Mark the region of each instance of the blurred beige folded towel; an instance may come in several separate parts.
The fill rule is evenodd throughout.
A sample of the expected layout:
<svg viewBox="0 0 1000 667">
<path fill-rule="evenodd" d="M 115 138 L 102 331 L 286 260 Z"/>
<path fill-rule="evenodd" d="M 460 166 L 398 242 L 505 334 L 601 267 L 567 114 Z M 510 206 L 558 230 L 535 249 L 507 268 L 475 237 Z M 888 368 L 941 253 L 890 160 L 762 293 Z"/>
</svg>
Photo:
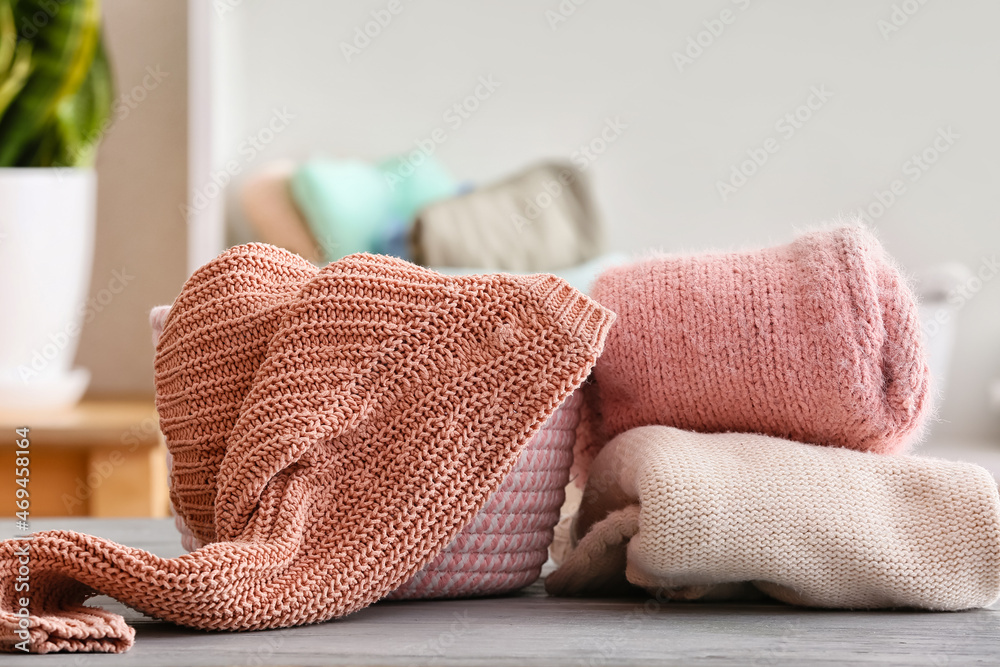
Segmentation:
<svg viewBox="0 0 1000 667">
<path fill-rule="evenodd" d="M 548 272 L 575 266 L 596 258 L 602 249 L 602 230 L 584 175 L 570 163 L 550 162 L 533 166 L 503 181 L 454 198 L 442 200 L 429 205 L 420 212 L 411 232 L 411 243 L 414 261 L 425 266 L 475 268 L 502 271 L 529 272 Z"/>
</svg>

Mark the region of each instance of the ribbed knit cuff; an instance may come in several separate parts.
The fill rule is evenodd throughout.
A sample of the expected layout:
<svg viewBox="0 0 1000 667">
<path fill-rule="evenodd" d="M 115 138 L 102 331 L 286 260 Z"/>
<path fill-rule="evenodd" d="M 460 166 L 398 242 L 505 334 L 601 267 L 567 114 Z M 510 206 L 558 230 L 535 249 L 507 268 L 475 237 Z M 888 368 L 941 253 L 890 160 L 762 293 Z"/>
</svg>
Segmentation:
<svg viewBox="0 0 1000 667">
<path fill-rule="evenodd" d="M 526 290 L 539 305 L 550 314 L 556 324 L 569 334 L 592 347 L 602 347 L 607 334 L 616 318 L 616 314 L 574 288 L 562 278 L 549 274 L 538 274 L 526 277 Z"/>
<path fill-rule="evenodd" d="M 8 627 L 8 622 L 0 622 L 0 651 L 18 653 L 24 646 L 32 653 L 78 652 L 122 653 L 128 650 L 134 643 L 135 632 L 120 615 L 99 608 L 74 606 L 64 609 L 48 609 L 41 615 L 28 617 L 30 626 L 30 638 L 26 641 L 12 634 L 18 626 L 18 618 Z"/>
</svg>

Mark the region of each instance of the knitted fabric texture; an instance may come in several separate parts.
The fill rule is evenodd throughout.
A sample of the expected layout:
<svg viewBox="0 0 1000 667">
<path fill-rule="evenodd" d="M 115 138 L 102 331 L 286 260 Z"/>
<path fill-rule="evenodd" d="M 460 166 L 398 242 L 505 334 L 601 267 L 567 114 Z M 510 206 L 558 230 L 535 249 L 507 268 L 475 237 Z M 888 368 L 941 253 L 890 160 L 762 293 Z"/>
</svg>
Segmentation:
<svg viewBox="0 0 1000 667">
<path fill-rule="evenodd" d="M 569 476 L 575 432 L 579 419 L 580 393 L 575 391 L 554 413 L 525 445 L 511 471 L 476 516 L 440 554 L 387 597 L 394 600 L 463 597 L 506 594 L 527 586 L 538 579 L 552 543 L 555 525 L 559 522 Z M 174 513 L 175 526 L 180 533 L 182 546 L 190 552 L 204 546 L 187 527 L 182 518 Z M 172 470 L 172 461 L 167 453 L 168 470 Z"/>
<path fill-rule="evenodd" d="M 545 583 L 550 594 L 575 595 L 615 591 L 625 581 L 673 598 L 694 599 L 718 592 L 719 584 L 750 582 L 767 594 L 793 604 L 841 608 L 917 607 L 938 610 L 956 610 L 990 605 L 1000 597 L 1000 503 L 995 482 L 987 471 L 975 465 L 900 455 L 888 456 L 808 445 L 761 435 L 691 433 L 668 427 L 647 426 L 617 436 L 595 459 L 573 530 L 580 543 Z"/>
<path fill-rule="evenodd" d="M 565 487 L 568 482 L 580 397 L 574 392 L 524 447 L 514 467 L 477 515 L 438 556 L 387 597 L 394 599 L 447 598 L 505 594 L 519 589 L 537 580 L 548 555 L 548 551 L 565 497 Z"/>
<path fill-rule="evenodd" d="M 508 594 L 536 582 L 547 559 L 555 525 L 559 522 L 569 476 L 575 432 L 579 419 L 580 394 L 575 391 L 553 414 L 524 446 L 513 468 L 476 516 L 441 553 L 387 597 L 394 600 L 467 597 Z M 174 520 L 184 549 L 194 551 L 204 546 L 187 527 L 182 518 L 175 513 Z M 172 461 L 167 453 L 168 471 L 172 470 Z"/>
<path fill-rule="evenodd" d="M 411 578 L 388 596 L 392 599 L 452 598 L 510 593 L 538 580 L 565 497 L 576 429 L 579 419 L 580 394 L 576 392 L 562 404 L 525 445 L 513 468 L 477 515 L 442 552 Z M 174 519 L 185 549 L 192 552 L 204 546 L 175 511 Z M 150 316 L 154 345 L 159 341 L 171 306 L 152 308 Z M 173 471 L 172 457 L 167 451 L 167 466 L 169 474 Z"/>
<path fill-rule="evenodd" d="M 605 271 L 593 285 L 592 296 L 619 316 L 586 392 L 597 392 L 584 403 L 584 424 L 577 442 L 577 472 L 582 472 L 604 442 L 634 426 L 663 425 L 701 432 L 755 432 L 809 443 L 885 453 L 900 452 L 920 430 L 930 409 L 929 374 L 914 297 L 875 237 L 859 225 L 802 235 L 789 245 L 748 252 L 686 256 L 661 256 Z"/>
<path fill-rule="evenodd" d="M 206 547 L 171 560 L 98 538 L 65 531 L 40 532 L 31 539 L 30 649 L 34 651 L 124 651 L 134 636 L 118 615 L 83 606 L 84 599 L 100 591 L 156 618 L 201 629 L 254 630 L 323 621 L 349 614 L 387 595 L 433 559 L 479 511 L 510 470 L 524 444 L 585 377 L 599 354 L 613 315 L 553 276 L 448 278 L 391 258 L 355 254 L 319 270 L 293 254 L 256 243 L 231 249 L 193 274 L 174 303 L 156 354 L 156 386 L 160 424 L 174 459 L 172 502 Z M 13 588 L 21 542 L 0 542 L 0 625 L 3 646 L 10 651 L 18 639 L 17 594 Z"/>
<path fill-rule="evenodd" d="M 513 468 L 476 516 L 442 552 L 407 581 L 388 595 L 392 600 L 463 597 L 507 594 L 537 581 L 547 557 L 555 525 L 559 521 L 569 475 L 575 431 L 579 420 L 580 395 L 576 391 L 563 403 L 524 446 Z M 182 546 L 190 552 L 205 546 L 191 531 L 180 516 L 174 513 L 175 526 L 181 535 Z M 151 320 L 154 324 L 154 337 L 159 338 L 155 327 L 159 312 L 154 308 Z M 167 452 L 167 471 L 172 473 L 172 459 Z"/>
</svg>

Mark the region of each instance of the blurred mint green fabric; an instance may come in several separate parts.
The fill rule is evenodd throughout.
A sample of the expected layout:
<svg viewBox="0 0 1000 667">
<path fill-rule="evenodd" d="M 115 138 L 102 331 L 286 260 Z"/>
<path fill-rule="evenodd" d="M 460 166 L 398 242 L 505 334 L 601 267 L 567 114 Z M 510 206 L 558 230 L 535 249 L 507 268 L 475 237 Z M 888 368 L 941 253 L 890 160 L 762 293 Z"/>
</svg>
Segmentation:
<svg viewBox="0 0 1000 667">
<path fill-rule="evenodd" d="M 408 259 L 405 237 L 418 211 L 428 204 L 457 194 L 459 188 L 456 182 L 432 156 L 423 156 L 423 160 L 415 160 L 412 155 L 393 157 L 374 165 L 356 160 L 314 159 L 304 163 L 292 175 L 290 186 L 293 199 L 305 218 L 313 235 L 322 248 L 327 262 L 358 252 L 366 252 L 395 255 Z"/>
</svg>

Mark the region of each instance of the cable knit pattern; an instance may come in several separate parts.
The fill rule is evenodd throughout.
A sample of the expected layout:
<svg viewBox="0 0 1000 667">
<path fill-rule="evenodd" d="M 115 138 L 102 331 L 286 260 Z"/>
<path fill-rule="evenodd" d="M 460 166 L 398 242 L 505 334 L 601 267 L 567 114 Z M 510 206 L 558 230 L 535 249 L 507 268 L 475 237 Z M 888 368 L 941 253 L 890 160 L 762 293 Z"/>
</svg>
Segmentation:
<svg viewBox="0 0 1000 667">
<path fill-rule="evenodd" d="M 580 543 L 546 582 L 548 592 L 562 596 L 614 591 L 624 580 L 673 598 L 693 599 L 720 592 L 722 583 L 749 582 L 775 598 L 794 604 L 842 608 L 917 607 L 938 610 L 955 610 L 987 606 L 1000 598 L 1000 499 L 992 475 L 976 465 L 908 456 L 882 455 L 808 445 L 760 435 L 691 433 L 660 425 L 632 429 L 611 441 L 595 459 L 573 530 Z"/>
<path fill-rule="evenodd" d="M 914 297 L 875 237 L 859 225 L 802 235 L 791 244 L 750 252 L 685 256 L 659 256 L 603 272 L 591 290 L 595 299 L 619 315 L 594 374 L 596 398 L 585 402 L 584 424 L 577 443 L 579 473 L 605 441 L 634 427 L 655 424 L 703 432 L 755 432 L 809 443 L 885 453 L 898 452 L 919 432 L 930 409 L 929 376 Z"/>
<path fill-rule="evenodd" d="M 614 315 L 552 275 L 448 277 L 387 257 L 354 254 L 319 270 L 293 254 L 260 243 L 233 248 L 194 273 L 173 305 L 157 349 L 156 382 L 160 423 L 175 463 L 171 496 L 178 513 L 207 546 L 172 560 L 98 538 L 65 531 L 40 532 L 30 540 L 31 592 L 29 625 L 32 651 L 124 651 L 134 634 L 117 615 L 81 606 L 96 590 L 152 616 L 196 629 L 251 630 L 290 626 L 342 617 L 385 596 L 434 559 L 476 515 L 513 466 L 526 442 L 585 378 L 601 350 Z M 20 542 L 0 542 L 0 641 L 12 650 L 18 622 L 14 586 Z"/>
</svg>

